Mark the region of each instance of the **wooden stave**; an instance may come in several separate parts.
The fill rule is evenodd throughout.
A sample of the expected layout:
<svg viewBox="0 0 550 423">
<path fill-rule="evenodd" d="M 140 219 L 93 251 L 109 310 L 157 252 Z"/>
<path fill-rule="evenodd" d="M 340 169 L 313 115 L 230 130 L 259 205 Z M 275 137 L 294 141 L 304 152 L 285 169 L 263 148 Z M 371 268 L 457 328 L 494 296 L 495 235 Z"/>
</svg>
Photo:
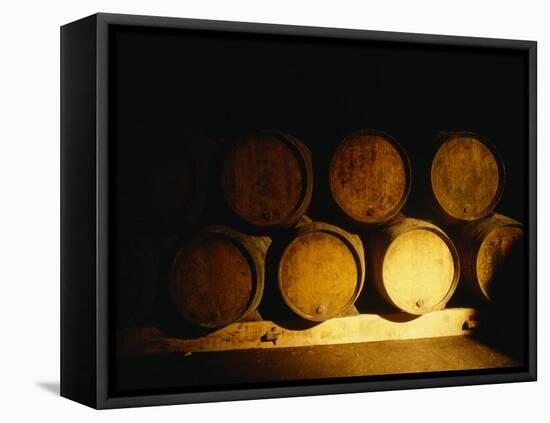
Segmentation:
<svg viewBox="0 0 550 423">
<path fill-rule="evenodd" d="M 406 204 L 410 194 L 412 185 L 412 168 L 409 156 L 403 146 L 392 136 L 382 131 L 370 129 L 360 129 L 345 136 L 341 141 L 332 154 L 329 166 L 329 174 L 328 178 L 329 184 L 329 191 L 332 199 L 346 219 L 355 225 L 369 229 L 374 227 L 381 226 L 397 218 Z M 334 193 L 333 181 L 330 175 L 333 168 L 336 155 L 345 142 L 349 139 L 359 135 L 372 135 L 381 137 L 388 141 L 398 152 L 405 168 L 405 186 L 403 194 L 399 202 L 390 213 L 386 214 L 383 218 L 376 221 L 360 221 L 349 215 L 345 210 L 344 206 L 339 202 Z"/>
<path fill-rule="evenodd" d="M 204 228 L 201 233 L 186 244 L 179 248 L 172 262 L 172 269 L 170 273 L 170 281 L 169 292 L 171 301 L 178 313 L 186 322 L 198 327 L 205 329 L 218 329 L 246 318 L 254 313 L 258 307 L 263 296 L 265 284 L 265 259 L 266 253 L 271 243 L 270 237 L 264 237 L 247 235 L 229 227 L 217 225 Z M 222 325 L 217 325 L 212 323 L 195 321 L 183 310 L 177 304 L 174 299 L 175 295 L 176 271 L 178 261 L 180 256 L 184 254 L 186 249 L 212 236 L 220 236 L 229 240 L 238 247 L 245 256 L 252 272 L 254 285 L 254 294 L 250 300 L 246 309 L 242 314 L 231 321 Z"/>
<path fill-rule="evenodd" d="M 493 300 L 487 291 L 481 288 L 477 273 L 477 259 L 483 243 L 492 231 L 507 227 L 518 228 L 524 231 L 524 225 L 521 223 L 507 216 L 496 213 L 490 215 L 478 220 L 460 225 L 452 232 L 452 237 L 457 247 L 461 263 L 461 278 L 465 283 L 462 284 L 468 291 L 485 302 L 492 303 Z"/>
<path fill-rule="evenodd" d="M 221 174 L 221 184 L 223 196 L 226 204 L 234 215 L 242 222 L 252 228 L 267 231 L 274 229 L 288 229 L 293 227 L 307 211 L 312 198 L 314 175 L 311 153 L 308 147 L 296 137 L 288 133 L 278 130 L 272 129 L 258 131 L 252 135 L 263 135 L 272 136 L 286 145 L 295 153 L 299 163 L 303 181 L 302 190 L 298 204 L 292 213 L 280 222 L 263 224 L 260 222 L 252 222 L 242 216 L 234 207 L 228 197 L 225 189 L 228 158 L 233 154 L 248 137 L 246 136 L 232 148 L 226 156 L 223 162 Z"/>
<path fill-rule="evenodd" d="M 454 225 L 479 220 L 491 214 L 500 202 L 504 191 L 506 176 L 506 166 L 500 154 L 495 146 L 485 136 L 469 131 L 440 131 L 435 137 L 434 146 L 430 154 L 431 159 L 429 160 L 422 176 L 426 188 L 422 197 L 428 203 L 425 212 L 439 224 L 444 225 Z M 458 218 L 448 213 L 438 201 L 432 187 L 432 166 L 435 156 L 443 144 L 455 138 L 462 138 L 460 137 L 472 138 L 480 142 L 489 149 L 495 160 L 499 171 L 499 186 L 491 204 L 486 208 L 484 212 L 474 217 L 467 219 Z"/>
<path fill-rule="evenodd" d="M 456 291 L 460 279 L 461 267 L 459 255 L 457 250 L 452 240 L 441 228 L 426 220 L 407 217 L 401 214 L 396 217 L 390 224 L 382 228 L 368 238 L 368 256 L 372 267 L 371 278 L 373 284 L 376 290 L 383 299 L 389 304 L 403 312 L 413 315 L 420 315 L 444 309 L 446 305 Z M 396 303 L 388 293 L 383 280 L 382 273 L 385 255 L 393 241 L 400 235 L 416 229 L 421 229 L 430 231 L 438 235 L 445 243 L 449 248 L 454 263 L 455 273 L 451 285 L 447 294 L 439 303 L 432 307 L 423 307 L 422 313 L 418 313 L 417 310 L 407 309 Z"/>
<path fill-rule="evenodd" d="M 282 252 L 279 263 L 277 267 L 277 277 L 279 292 L 284 302 L 288 308 L 298 316 L 306 320 L 314 322 L 322 322 L 338 316 L 352 307 L 363 291 L 366 274 L 366 262 L 364 248 L 361 239 L 358 235 L 350 233 L 339 227 L 323 222 L 311 221 L 310 217 L 304 216 L 294 229 L 294 235 Z M 326 232 L 336 237 L 347 246 L 354 258 L 357 268 L 358 278 L 359 280 L 353 296 L 347 304 L 340 308 L 339 313 L 325 318 L 317 318 L 317 316 L 305 314 L 290 301 L 284 291 L 282 285 L 281 264 L 285 253 L 292 243 L 298 240 L 301 236 L 316 231 Z"/>
</svg>

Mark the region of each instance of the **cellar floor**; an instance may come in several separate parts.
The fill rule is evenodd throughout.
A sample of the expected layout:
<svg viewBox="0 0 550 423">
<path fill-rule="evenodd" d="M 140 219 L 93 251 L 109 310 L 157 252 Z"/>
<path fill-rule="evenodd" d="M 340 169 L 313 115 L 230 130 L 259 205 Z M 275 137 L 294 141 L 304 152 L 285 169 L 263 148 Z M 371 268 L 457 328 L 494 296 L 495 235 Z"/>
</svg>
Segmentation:
<svg viewBox="0 0 550 423">
<path fill-rule="evenodd" d="M 274 381 L 281 381 L 425 372 L 516 367 L 522 364 L 515 359 L 494 349 L 472 336 L 454 336 L 423 339 L 386 341 L 278 349 L 166 354 L 132 357 L 122 357 L 117 360 L 115 387 L 117 391 L 132 391 L 144 389 L 171 388 Z"/>
</svg>

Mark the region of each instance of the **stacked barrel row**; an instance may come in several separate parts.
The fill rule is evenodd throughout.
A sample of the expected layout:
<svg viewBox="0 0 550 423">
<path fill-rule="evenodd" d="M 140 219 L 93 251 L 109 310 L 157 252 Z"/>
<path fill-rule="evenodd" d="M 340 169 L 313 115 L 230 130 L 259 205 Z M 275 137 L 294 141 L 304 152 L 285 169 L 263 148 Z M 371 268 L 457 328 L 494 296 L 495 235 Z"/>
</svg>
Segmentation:
<svg viewBox="0 0 550 423">
<path fill-rule="evenodd" d="M 219 328 L 250 315 L 261 304 L 266 284 L 277 284 L 277 290 L 288 309 L 298 318 L 314 321 L 323 321 L 345 313 L 360 296 L 370 296 L 369 287 L 375 288 L 379 296 L 398 310 L 417 315 L 444 308 L 460 282 L 485 300 L 491 300 L 491 286 L 496 271 L 514 244 L 522 238 L 523 226 L 512 219 L 492 213 L 502 194 L 504 179 L 504 165 L 497 152 L 484 137 L 469 133 L 441 133 L 429 157 L 428 165 L 418 171 L 424 220 L 405 216 L 401 212 L 408 198 L 412 183 L 412 171 L 407 153 L 395 139 L 381 132 L 362 130 L 345 137 L 333 153 L 328 170 L 328 186 L 316 189 L 327 189 L 342 216 L 348 221 L 345 228 L 322 222 L 311 221 L 306 215 L 312 197 L 314 179 L 311 153 L 304 143 L 293 136 L 279 131 L 262 131 L 243 138 L 225 155 L 221 173 L 221 188 L 225 204 L 242 224 L 240 231 L 226 226 L 208 226 L 178 248 L 171 268 L 169 290 L 171 300 L 184 321 L 201 327 Z M 177 180 L 173 201 L 190 216 L 195 214 L 185 205 L 194 204 L 190 196 L 202 197 L 202 191 L 193 188 L 191 175 L 187 173 Z M 271 280 L 266 273 L 266 256 L 273 249 L 272 240 L 281 245 L 276 255 L 276 270 Z M 203 181 L 205 177 L 197 177 L 203 169 L 195 168 L 197 181 Z M 365 290 L 365 279 L 372 283 Z M 187 195 L 181 190 L 185 181 Z"/>
</svg>

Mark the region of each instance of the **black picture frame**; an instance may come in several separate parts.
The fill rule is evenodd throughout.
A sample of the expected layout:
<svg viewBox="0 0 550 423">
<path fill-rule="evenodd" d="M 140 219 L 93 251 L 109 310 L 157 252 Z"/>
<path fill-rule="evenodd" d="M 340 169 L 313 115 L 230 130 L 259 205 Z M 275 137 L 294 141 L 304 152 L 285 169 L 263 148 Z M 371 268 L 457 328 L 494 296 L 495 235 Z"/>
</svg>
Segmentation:
<svg viewBox="0 0 550 423">
<path fill-rule="evenodd" d="M 537 377 L 537 280 L 536 267 L 537 223 L 536 185 L 537 93 L 537 44 L 533 41 L 526 41 L 293 26 L 172 18 L 99 13 L 61 27 L 61 395 L 97 409 L 158 405 L 375 391 L 513 382 L 534 381 Z M 116 397 L 110 396 L 108 384 L 109 356 L 108 318 L 109 314 L 108 287 L 110 215 L 108 206 L 109 158 L 108 140 L 109 48 L 109 27 L 118 25 L 262 34 L 272 36 L 315 37 L 336 40 L 358 40 L 406 43 L 442 47 L 482 47 L 515 50 L 525 55 L 528 65 L 528 154 L 527 179 L 528 213 L 526 217 L 526 229 L 528 236 L 528 305 L 528 341 L 525 367 L 511 371 L 498 370 L 447 374 L 421 374 L 405 377 L 397 376 L 372 378 L 368 381 L 294 384 L 225 390 Z"/>
</svg>

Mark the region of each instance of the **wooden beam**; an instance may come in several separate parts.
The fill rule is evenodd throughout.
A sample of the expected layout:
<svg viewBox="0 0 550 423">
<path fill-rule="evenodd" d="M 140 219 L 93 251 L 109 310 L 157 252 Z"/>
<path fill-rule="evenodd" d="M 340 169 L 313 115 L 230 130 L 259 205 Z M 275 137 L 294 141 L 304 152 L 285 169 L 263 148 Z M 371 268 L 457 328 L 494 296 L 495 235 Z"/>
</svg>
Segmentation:
<svg viewBox="0 0 550 423">
<path fill-rule="evenodd" d="M 166 337 L 155 327 L 131 328 L 119 333 L 117 341 L 117 355 L 138 355 L 255 349 L 285 348 L 309 346 L 426 338 L 463 335 L 468 335 L 477 324 L 476 310 L 469 308 L 451 308 L 418 316 L 412 316 L 402 313 L 382 315 L 368 314 L 336 318 L 324 322 L 310 328 L 301 330 L 289 329 L 269 321 L 258 321 L 238 322 L 199 338 L 189 339 Z"/>
</svg>

